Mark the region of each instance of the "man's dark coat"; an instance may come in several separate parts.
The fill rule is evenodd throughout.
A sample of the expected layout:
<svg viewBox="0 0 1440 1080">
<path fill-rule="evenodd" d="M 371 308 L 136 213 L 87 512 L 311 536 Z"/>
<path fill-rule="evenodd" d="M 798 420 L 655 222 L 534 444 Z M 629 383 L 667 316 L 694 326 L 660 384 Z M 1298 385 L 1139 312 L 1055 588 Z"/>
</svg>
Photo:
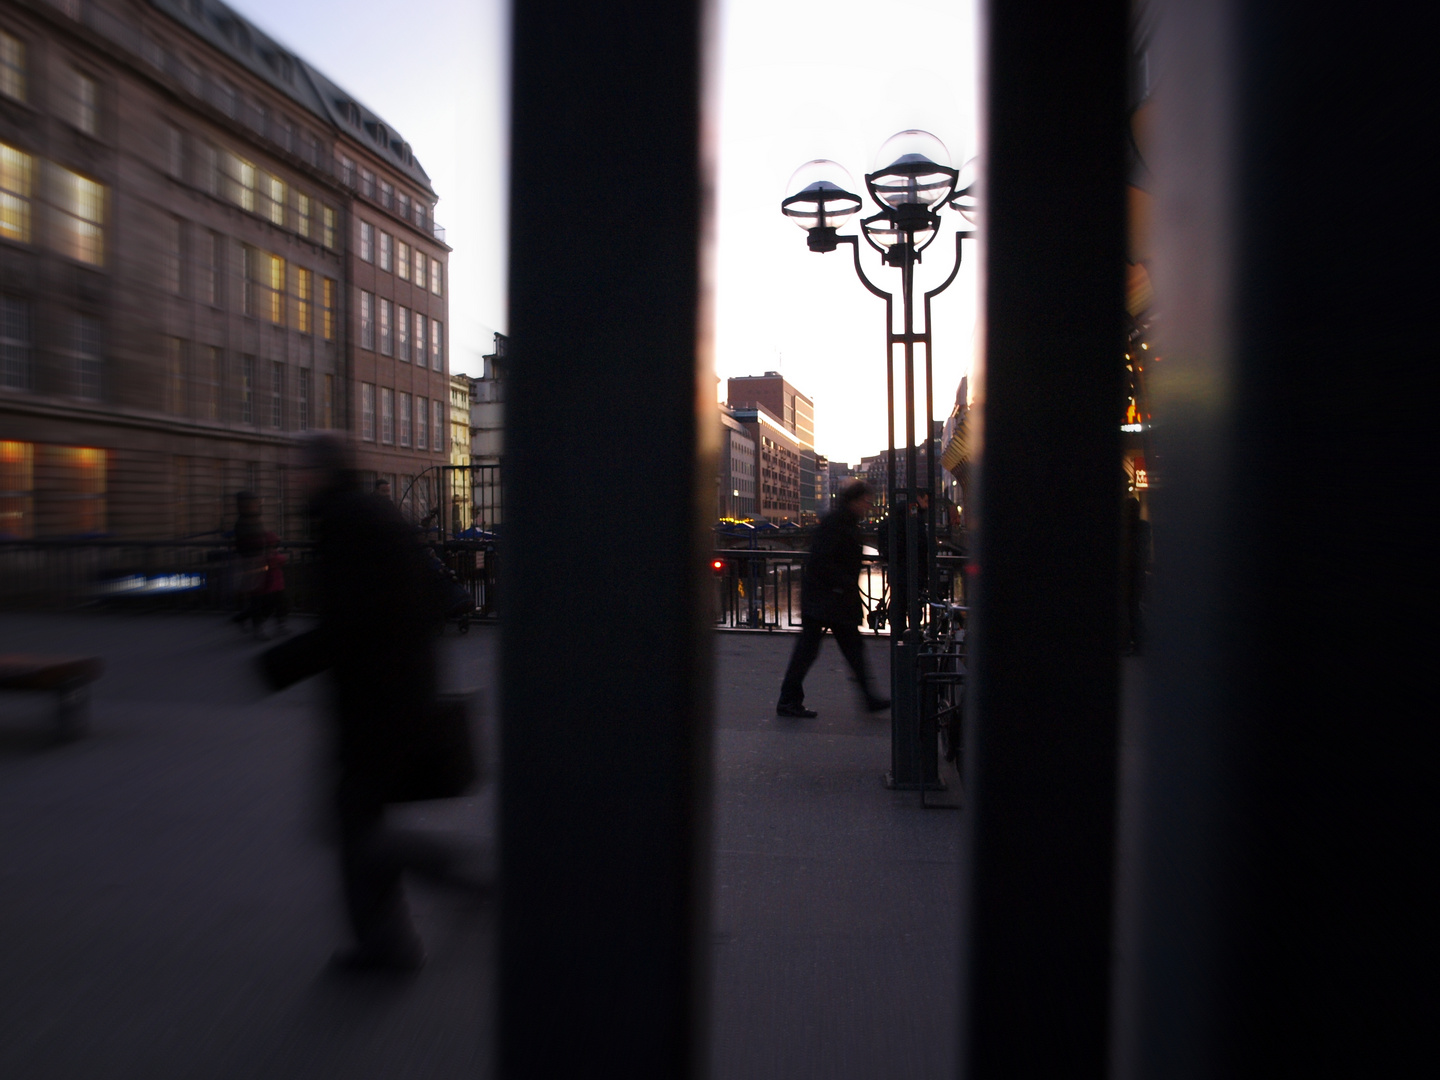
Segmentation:
<svg viewBox="0 0 1440 1080">
<path fill-rule="evenodd" d="M 863 611 L 858 580 L 863 566 L 863 547 L 858 518 L 847 506 L 840 506 L 827 515 L 816 528 L 802 578 L 802 615 L 828 626 L 854 626 L 861 622 Z"/>
</svg>

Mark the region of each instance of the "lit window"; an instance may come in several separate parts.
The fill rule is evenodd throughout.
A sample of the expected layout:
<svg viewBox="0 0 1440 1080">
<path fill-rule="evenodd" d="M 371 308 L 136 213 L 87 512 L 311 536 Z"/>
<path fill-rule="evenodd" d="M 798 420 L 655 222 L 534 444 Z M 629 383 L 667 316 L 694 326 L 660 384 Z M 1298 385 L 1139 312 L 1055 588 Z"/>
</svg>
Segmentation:
<svg viewBox="0 0 1440 1080">
<path fill-rule="evenodd" d="M 17 298 L 0 295 L 0 385 L 7 389 L 28 390 L 33 388 L 33 352 L 30 309 L 26 302 Z"/>
<path fill-rule="evenodd" d="M 399 446 L 408 448 L 411 444 L 411 394 L 404 392 L 400 392 L 398 406 L 399 432 Z"/>
<path fill-rule="evenodd" d="M 26 243 L 31 240 L 31 207 L 33 160 L 30 155 L 4 144 L 0 144 L 0 238 Z"/>
<path fill-rule="evenodd" d="M 257 172 L 254 164 L 229 151 L 224 153 L 224 194 L 229 201 L 249 212 L 255 212 L 255 203 Z"/>
<path fill-rule="evenodd" d="M 322 285 L 323 335 L 326 341 L 334 340 L 335 332 L 334 313 L 336 283 L 334 279 L 325 278 Z"/>
<path fill-rule="evenodd" d="M 266 253 L 263 261 L 268 273 L 269 301 L 267 315 L 272 324 L 280 325 L 284 324 L 284 314 L 286 283 L 286 263 L 283 258 Z"/>
<path fill-rule="evenodd" d="M 376 431 L 376 411 L 375 386 L 370 383 L 362 383 L 362 413 L 361 432 L 362 440 L 371 442 L 375 441 Z"/>
<path fill-rule="evenodd" d="M 379 303 L 379 323 L 380 345 L 379 350 L 382 356 L 393 356 L 393 325 L 392 321 L 393 307 L 391 300 L 380 298 Z"/>
<path fill-rule="evenodd" d="M 409 363 L 411 359 L 410 338 L 410 309 L 403 306 L 398 306 L 396 322 L 397 340 L 397 358 L 403 362 Z"/>
<path fill-rule="evenodd" d="M 323 236 L 322 241 L 326 249 L 334 250 L 336 245 L 336 212 L 333 208 L 326 206 L 323 210 Z"/>
<path fill-rule="evenodd" d="M 374 312 L 375 300 L 374 294 L 362 290 L 360 294 L 360 327 L 361 347 L 370 350 L 375 348 Z"/>
<path fill-rule="evenodd" d="M 308 195 L 301 193 L 296 193 L 296 225 L 298 233 L 303 237 L 308 238 L 312 237 L 312 217 L 311 200 Z"/>
<path fill-rule="evenodd" d="M 427 449 L 428 407 L 428 400 L 423 397 L 416 397 L 414 410 L 415 426 L 414 440 L 415 448 L 421 450 Z"/>
<path fill-rule="evenodd" d="M 48 170 L 54 220 L 51 239 L 57 251 L 76 260 L 96 265 L 104 264 L 103 234 L 105 191 L 104 186 L 57 165 L 50 164 Z"/>
<path fill-rule="evenodd" d="M 98 136 L 100 127 L 98 86 L 95 80 L 79 72 L 74 72 L 75 111 L 73 119 L 76 127 L 87 135 Z"/>
<path fill-rule="evenodd" d="M 0 441 L 0 537 L 12 539 L 28 539 L 33 535 L 34 461 L 34 443 L 14 441 Z"/>
<path fill-rule="evenodd" d="M 430 290 L 437 296 L 442 295 L 443 289 L 443 265 L 436 259 L 432 259 L 430 265 Z"/>
<path fill-rule="evenodd" d="M 374 258 L 374 229 L 372 224 L 364 221 L 359 221 L 359 256 L 362 261 L 373 262 Z"/>
<path fill-rule="evenodd" d="M 302 333 L 308 334 L 313 332 L 312 310 L 313 300 L 313 271 L 303 268 L 296 268 L 296 305 L 297 313 L 296 328 Z"/>
<path fill-rule="evenodd" d="M 26 65 L 26 44 L 0 30 L 0 95 L 23 102 L 27 99 Z"/>
<path fill-rule="evenodd" d="M 380 234 L 378 267 L 384 271 L 391 271 L 393 262 L 393 251 L 394 241 L 391 235 L 383 231 Z"/>
<path fill-rule="evenodd" d="M 425 287 L 426 279 L 426 256 L 417 248 L 414 253 L 414 282 L 422 291 Z"/>
<path fill-rule="evenodd" d="M 394 443 L 394 391 L 389 388 L 381 388 L 381 442 L 388 445 Z"/>
<path fill-rule="evenodd" d="M 410 246 L 403 242 L 398 243 L 397 264 L 397 272 L 399 277 L 403 280 L 410 280 Z"/>
<path fill-rule="evenodd" d="M 285 222 L 286 187 L 283 181 L 273 176 L 266 176 L 265 181 L 265 187 L 268 200 L 267 215 L 272 224 L 283 226 Z"/>
<path fill-rule="evenodd" d="M 97 448 L 62 446 L 46 446 L 41 449 L 45 457 L 45 474 L 50 478 L 49 485 L 54 495 L 49 512 L 53 516 L 49 523 L 51 531 L 63 535 L 90 535 L 106 531 L 107 451 Z"/>
</svg>

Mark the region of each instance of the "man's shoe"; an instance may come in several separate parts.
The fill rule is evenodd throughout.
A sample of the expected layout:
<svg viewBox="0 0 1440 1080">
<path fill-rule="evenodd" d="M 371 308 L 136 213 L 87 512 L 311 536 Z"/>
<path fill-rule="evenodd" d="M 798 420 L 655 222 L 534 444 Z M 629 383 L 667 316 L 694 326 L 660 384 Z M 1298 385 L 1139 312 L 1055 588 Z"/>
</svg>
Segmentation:
<svg viewBox="0 0 1440 1080">
<path fill-rule="evenodd" d="M 875 713 L 882 712 L 889 709 L 892 703 L 890 699 L 872 697 L 867 700 L 866 708 L 868 712 Z"/>
<path fill-rule="evenodd" d="M 816 711 L 807 708 L 801 704 L 779 704 L 776 708 L 776 714 L 783 717 L 804 718 L 812 718 L 818 715 Z"/>
</svg>

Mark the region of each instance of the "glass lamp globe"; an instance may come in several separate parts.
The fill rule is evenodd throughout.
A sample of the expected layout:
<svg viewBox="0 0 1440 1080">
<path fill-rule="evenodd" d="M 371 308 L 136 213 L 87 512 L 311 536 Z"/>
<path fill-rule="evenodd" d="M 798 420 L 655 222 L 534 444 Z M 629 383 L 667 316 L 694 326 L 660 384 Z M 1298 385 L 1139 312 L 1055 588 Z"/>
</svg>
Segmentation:
<svg viewBox="0 0 1440 1080">
<path fill-rule="evenodd" d="M 950 206 L 957 210 L 969 225 L 976 225 L 979 210 L 978 191 L 978 158 L 972 158 L 959 168 L 955 194 L 950 201 Z"/>
<path fill-rule="evenodd" d="M 892 249 L 907 240 L 912 244 L 917 255 L 936 237 L 939 221 L 933 214 L 922 215 L 914 222 L 901 222 L 891 212 L 882 212 L 862 221 L 862 229 L 867 241 L 893 265 L 900 265 L 892 257 Z"/>
<path fill-rule="evenodd" d="M 853 193 L 854 182 L 847 170 L 836 162 L 824 159 L 816 159 L 802 165 L 792 176 L 787 189 L 793 193 L 782 201 L 782 212 L 803 230 L 809 231 L 817 228 L 835 229 L 860 209 L 861 198 Z"/>
<path fill-rule="evenodd" d="M 951 157 L 945 145 L 934 135 L 918 129 L 909 129 L 898 133 L 887 140 L 876 154 L 874 169 L 866 178 L 870 192 L 877 202 L 892 209 L 905 205 L 916 205 L 927 208 L 944 203 L 954 192 L 957 172 L 951 165 Z"/>
</svg>

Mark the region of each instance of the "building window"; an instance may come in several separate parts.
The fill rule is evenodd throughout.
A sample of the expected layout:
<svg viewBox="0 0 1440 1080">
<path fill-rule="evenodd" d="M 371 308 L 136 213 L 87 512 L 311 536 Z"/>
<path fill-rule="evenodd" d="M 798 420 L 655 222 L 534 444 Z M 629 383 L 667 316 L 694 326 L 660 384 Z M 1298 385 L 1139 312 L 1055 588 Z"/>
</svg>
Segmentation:
<svg viewBox="0 0 1440 1080">
<path fill-rule="evenodd" d="M 184 142 L 182 133 L 178 128 L 167 124 L 165 128 L 165 151 L 166 173 L 172 178 L 178 180 L 184 180 L 184 157 L 183 150 Z"/>
<path fill-rule="evenodd" d="M 398 245 L 397 274 L 403 280 L 410 281 L 410 258 L 411 250 L 409 245 L 401 241 Z"/>
<path fill-rule="evenodd" d="M 424 290 L 426 281 L 426 257 L 423 252 L 416 248 L 414 255 L 414 281 L 417 287 Z"/>
<path fill-rule="evenodd" d="M 100 400 L 103 393 L 103 347 L 100 323 L 96 319 L 86 316 L 77 315 L 72 317 L 70 328 L 71 345 L 74 364 L 74 383 L 77 396 L 90 400 Z"/>
<path fill-rule="evenodd" d="M 411 359 L 410 334 L 410 310 L 403 306 L 398 306 L 396 323 L 397 335 L 397 358 L 403 362 L 409 363 Z"/>
<path fill-rule="evenodd" d="M 75 110 L 73 120 L 76 127 L 85 134 L 95 137 L 99 135 L 100 123 L 98 86 L 95 80 L 84 74 L 77 71 L 74 75 Z"/>
<path fill-rule="evenodd" d="M 360 189 L 361 193 L 364 197 L 373 199 L 375 196 L 375 185 L 376 177 L 374 172 L 367 168 L 362 167 L 360 171 Z"/>
<path fill-rule="evenodd" d="M 224 113 L 231 118 L 235 118 L 239 111 L 240 102 L 238 90 L 227 82 L 221 80 L 216 88 L 219 101 L 219 106 Z"/>
<path fill-rule="evenodd" d="M 220 197 L 222 190 L 221 152 L 213 145 L 206 144 L 201 148 L 201 173 L 200 182 L 203 189 L 212 196 Z"/>
<path fill-rule="evenodd" d="M 296 268 L 296 327 L 301 333 L 308 334 L 313 332 L 312 308 L 313 304 L 313 272 L 305 268 Z"/>
<path fill-rule="evenodd" d="M 386 181 L 382 180 L 380 184 L 380 200 L 383 206 L 388 210 L 393 208 L 394 200 L 394 192 L 393 185 Z"/>
<path fill-rule="evenodd" d="M 398 406 L 399 432 L 399 446 L 407 448 L 411 446 L 411 394 L 404 392 L 400 392 Z"/>
<path fill-rule="evenodd" d="M 381 442 L 388 445 L 394 443 L 394 391 L 389 388 L 382 388 L 380 392 L 381 396 Z"/>
<path fill-rule="evenodd" d="M 83 447 L 49 446 L 43 448 L 47 474 L 50 478 L 50 530 L 61 535 L 91 535 L 106 532 L 107 453 L 103 449 Z"/>
<path fill-rule="evenodd" d="M 162 227 L 163 258 L 162 277 L 164 288 L 171 294 L 180 295 L 182 291 L 182 223 L 174 218 L 165 218 Z"/>
<path fill-rule="evenodd" d="M 312 217 L 311 200 L 308 195 L 301 193 L 296 193 L 296 226 L 298 234 L 308 239 L 312 237 Z"/>
<path fill-rule="evenodd" d="M 393 356 L 393 325 L 392 321 L 393 307 L 391 300 L 380 298 L 379 303 L 379 331 L 380 343 L 379 352 L 385 356 Z"/>
<path fill-rule="evenodd" d="M 224 251 L 224 238 L 217 234 L 211 233 L 207 245 L 208 249 L 204 254 L 204 261 L 201 265 L 201 279 L 199 285 L 199 298 L 211 306 L 218 306 L 220 270 Z"/>
<path fill-rule="evenodd" d="M 27 100 L 26 61 L 26 47 L 24 43 L 7 33 L 0 31 L 0 95 L 22 102 Z"/>
<path fill-rule="evenodd" d="M 8 145 L 0 144 L 0 238 L 29 244 L 31 237 L 31 209 L 33 161 L 30 155 Z"/>
<path fill-rule="evenodd" d="M 393 267 L 393 251 L 394 241 L 391 235 L 383 231 L 380 234 L 378 267 L 384 271 L 391 271 Z"/>
<path fill-rule="evenodd" d="M 325 340 L 330 341 L 334 340 L 335 332 L 335 305 L 336 283 L 334 279 L 324 278 L 322 285 L 322 305 L 323 335 Z"/>
<path fill-rule="evenodd" d="M 281 257 L 266 253 L 265 260 L 268 270 L 269 301 L 268 308 L 268 316 L 273 325 L 283 325 L 285 320 L 286 272 L 286 261 Z"/>
<path fill-rule="evenodd" d="M 336 212 L 333 208 L 325 206 L 322 213 L 323 223 L 323 234 L 322 241 L 326 249 L 334 250 L 336 245 Z"/>
<path fill-rule="evenodd" d="M 183 342 L 178 338 L 168 336 L 165 340 L 165 411 L 175 416 L 183 416 L 186 411 L 185 407 L 184 352 Z"/>
<path fill-rule="evenodd" d="M 344 155 L 340 155 L 340 180 L 346 187 L 355 188 L 355 176 L 356 166 L 354 160 Z"/>
<path fill-rule="evenodd" d="M 415 419 L 415 431 L 414 436 L 415 448 L 421 450 L 427 449 L 428 403 L 426 398 L 416 396 L 415 401 L 414 415 Z"/>
<path fill-rule="evenodd" d="M 202 367 L 198 374 L 197 387 L 197 412 L 201 419 L 215 421 L 219 419 L 222 379 L 222 354 L 218 347 L 209 346 L 204 349 Z"/>
<path fill-rule="evenodd" d="M 433 294 L 439 296 L 443 294 L 443 265 L 436 259 L 432 259 L 430 265 L 430 288 Z"/>
<path fill-rule="evenodd" d="M 0 538 L 15 539 L 29 539 L 33 534 L 34 445 L 28 442 L 0 441 Z"/>
<path fill-rule="evenodd" d="M 311 425 L 312 370 L 308 368 L 301 368 L 298 373 L 299 377 L 297 389 L 297 426 L 300 431 L 308 430 Z"/>
<path fill-rule="evenodd" d="M 240 410 L 240 421 L 245 424 L 254 424 L 254 396 L 255 358 L 250 355 L 246 355 L 241 358 L 240 373 L 239 400 Z"/>
<path fill-rule="evenodd" d="M 414 351 L 415 363 L 423 368 L 427 362 L 427 321 L 425 316 L 417 311 L 414 316 Z"/>
<path fill-rule="evenodd" d="M 283 429 L 284 375 L 285 365 L 281 362 L 272 362 L 271 369 L 271 395 L 270 426 L 275 429 Z"/>
<path fill-rule="evenodd" d="M 321 425 L 326 429 L 334 429 L 334 375 L 325 373 L 323 383 L 323 391 Z"/>
<path fill-rule="evenodd" d="M 443 325 L 437 320 L 431 319 L 431 366 L 434 371 L 444 371 L 444 340 Z"/>
<path fill-rule="evenodd" d="M 444 403 L 439 399 L 433 399 L 431 403 L 432 412 L 431 419 L 432 449 L 438 452 L 444 452 Z"/>
<path fill-rule="evenodd" d="M 284 227 L 285 223 L 286 185 L 282 180 L 276 177 L 267 175 L 264 179 L 263 189 L 267 200 L 265 209 L 268 220 L 273 224 Z"/>
<path fill-rule="evenodd" d="M 397 195 L 397 204 L 396 209 L 398 214 L 401 218 L 408 219 L 410 215 L 410 199 L 408 195 L 402 192 Z"/>
<path fill-rule="evenodd" d="M 360 329 L 361 347 L 373 351 L 375 347 L 374 310 L 375 306 L 375 294 L 361 290 L 360 296 Z"/>
<path fill-rule="evenodd" d="M 224 155 L 224 177 L 225 196 L 228 200 L 248 212 L 255 212 L 257 171 L 253 163 L 227 151 Z"/>
<path fill-rule="evenodd" d="M 359 256 L 362 261 L 373 262 L 374 258 L 374 229 L 372 224 L 361 220 L 358 224 L 359 232 Z"/>
<path fill-rule="evenodd" d="M 27 302 L 14 297 L 0 295 L 0 386 L 14 390 L 33 390 L 33 353 L 30 311 Z"/>
<path fill-rule="evenodd" d="M 71 258 L 94 265 L 102 265 L 104 260 L 104 207 L 106 190 L 104 186 L 52 163 L 48 170 L 54 220 L 51 240 L 56 250 Z"/>
</svg>

